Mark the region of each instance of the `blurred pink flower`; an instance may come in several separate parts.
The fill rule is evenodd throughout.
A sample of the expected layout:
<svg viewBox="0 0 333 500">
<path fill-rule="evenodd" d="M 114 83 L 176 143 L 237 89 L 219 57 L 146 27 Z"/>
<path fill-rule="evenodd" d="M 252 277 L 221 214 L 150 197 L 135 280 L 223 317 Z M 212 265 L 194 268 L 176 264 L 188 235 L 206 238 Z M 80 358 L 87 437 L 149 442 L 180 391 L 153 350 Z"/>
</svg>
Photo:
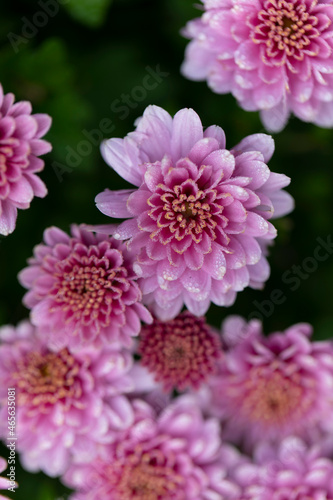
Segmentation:
<svg viewBox="0 0 333 500">
<path fill-rule="evenodd" d="M 60 475 L 67 470 L 73 453 L 83 461 L 91 461 L 97 452 L 98 447 L 113 440 L 120 430 L 128 425 L 127 417 L 130 405 L 124 394 L 132 390 L 134 384 L 128 373 L 132 365 L 132 357 L 128 351 L 121 350 L 114 345 L 98 350 L 92 347 L 82 348 L 79 352 L 71 353 L 66 347 L 57 352 L 50 351 L 27 320 L 15 327 L 8 326 L 0 328 L 0 405 L 0 434 L 3 439 L 8 435 L 7 424 L 7 387 L 13 387 L 16 391 L 16 418 L 17 450 L 21 455 L 22 464 L 28 470 L 33 472 L 41 470 L 51 476 Z"/>
<path fill-rule="evenodd" d="M 333 362 L 333 345 L 328 342 L 310 342 L 309 337 L 313 331 L 309 324 L 297 324 L 282 332 L 271 333 L 268 337 L 263 336 L 260 322 L 254 319 L 248 323 L 238 317 L 229 317 L 223 324 L 223 340 L 230 346 L 220 363 L 218 375 L 212 377 L 208 383 L 210 388 L 212 413 L 225 420 L 223 437 L 239 443 L 243 441 L 246 449 L 261 440 L 278 440 L 293 433 L 314 442 L 321 436 L 327 421 L 331 423 L 333 380 L 332 372 Z M 234 336 L 232 340 L 231 331 Z"/>
<path fill-rule="evenodd" d="M 140 363 L 150 371 L 157 382 L 162 382 L 165 391 L 175 389 L 182 391 L 190 387 L 197 389 L 207 380 L 208 376 L 216 372 L 218 359 L 222 356 L 222 348 L 218 336 L 205 322 L 205 318 L 197 318 L 189 312 L 184 312 L 172 320 L 164 322 L 156 320 L 150 325 L 144 326 L 141 330 L 139 337 L 138 353 L 141 357 Z"/>
<path fill-rule="evenodd" d="M 7 235 L 13 232 L 15 228 L 17 215 L 17 209 L 28 209 L 34 196 L 45 197 L 48 192 L 45 185 L 36 174 L 44 169 L 44 162 L 38 156 L 47 153 L 52 149 L 51 144 L 40 139 L 50 129 L 51 119 L 47 114 L 37 114 L 31 115 L 32 108 L 30 102 L 25 101 L 14 103 L 14 95 L 10 93 L 5 95 L 0 83 L 0 234 Z"/>
<path fill-rule="evenodd" d="M 4 477 L 0 477 L 0 490 L 8 490 L 9 486 L 11 488 L 16 488 L 18 483 L 14 482 L 13 482 L 9 479 Z M 4 458 L 0 457 L 0 473 L 1 473 L 6 470 L 8 466 L 7 462 Z M 0 500 L 10 500 L 6 497 L 0 494 Z M 7 473 L 8 475 L 9 470 L 9 468 Z"/>
<path fill-rule="evenodd" d="M 269 274 L 269 267 L 264 254 L 268 241 L 276 237 L 276 229 L 267 219 L 284 215 L 293 209 L 293 201 L 290 195 L 280 189 L 289 184 L 290 179 L 282 174 L 271 173 L 266 164 L 274 152 L 274 141 L 270 136 L 259 134 L 246 137 L 231 151 L 225 149 L 225 134 L 219 126 L 211 126 L 204 131 L 199 117 L 192 109 L 182 109 L 173 118 L 164 110 L 156 106 L 149 106 L 137 124 L 136 130 L 123 139 L 109 139 L 102 144 L 103 157 L 123 178 L 139 188 L 116 191 L 106 190 L 95 198 L 98 208 L 107 216 L 130 219 L 119 225 L 113 237 L 128 241 L 129 248 L 139 256 L 134 270 L 143 278 L 140 282 L 147 303 L 151 303 L 156 316 L 163 320 L 174 318 L 180 311 L 184 303 L 193 314 L 201 316 L 207 311 L 211 301 L 220 306 L 232 305 L 237 293 L 248 286 L 261 289 Z"/>
<path fill-rule="evenodd" d="M 49 228 L 44 233 L 44 244 L 36 246 L 33 258 L 29 259 L 29 266 L 19 273 L 19 280 L 29 291 L 24 297 L 24 303 L 31 311 L 31 322 L 41 328 L 51 348 L 59 349 L 63 347 L 78 348 L 83 345 L 94 343 L 98 346 L 119 340 L 125 345 L 131 344 L 131 337 L 138 334 L 141 326 L 139 320 L 152 321 L 151 315 L 140 302 L 142 294 L 137 283 L 137 277 L 133 270 L 134 255 L 127 251 L 125 245 L 106 235 L 96 235 L 80 226 L 72 225 L 71 230 L 71 237 L 56 227 Z"/>
<path fill-rule="evenodd" d="M 64 483 L 79 490 L 72 496 L 72 500 L 99 500 L 105 498 L 109 500 L 196 500 L 239 499 L 240 489 L 228 478 L 228 470 L 243 462 L 238 452 L 230 446 L 221 444 L 218 420 L 204 420 L 199 410 L 190 398 L 183 396 L 157 415 L 147 403 L 138 399 L 133 402 L 133 424 L 125 431 L 119 434 L 118 439 L 103 449 L 100 456 L 92 463 L 83 465 L 74 463 L 64 477 Z"/>
<path fill-rule="evenodd" d="M 309 448 L 300 439 L 293 437 L 285 438 L 279 445 L 277 449 L 266 442 L 259 445 L 255 452 L 255 463 L 241 465 L 235 469 L 235 478 L 238 484 L 244 489 L 238 500 L 305 500 L 309 499 L 331 500 L 333 496 L 333 461 L 320 454 L 320 449 L 316 447 Z"/>
<path fill-rule="evenodd" d="M 213 91 L 222 94 L 231 92 L 245 110 L 260 110 L 262 122 L 269 131 L 279 131 L 284 127 L 291 112 L 302 120 L 326 127 L 333 127 L 333 0 L 203 0 L 205 11 L 202 17 L 189 22 L 183 34 L 192 40 L 187 48 L 182 71 L 185 76 L 194 80 L 206 80 Z"/>
</svg>

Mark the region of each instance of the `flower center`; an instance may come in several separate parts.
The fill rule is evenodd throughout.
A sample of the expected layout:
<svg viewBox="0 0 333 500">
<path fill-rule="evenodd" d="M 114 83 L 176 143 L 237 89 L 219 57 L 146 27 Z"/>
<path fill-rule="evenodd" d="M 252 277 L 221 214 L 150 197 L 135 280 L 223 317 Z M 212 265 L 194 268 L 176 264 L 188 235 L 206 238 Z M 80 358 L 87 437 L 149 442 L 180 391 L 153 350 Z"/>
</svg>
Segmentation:
<svg viewBox="0 0 333 500">
<path fill-rule="evenodd" d="M 265 0 L 263 3 L 263 8 L 258 14 L 256 21 L 252 25 L 252 39 L 254 43 L 265 45 L 265 62 L 276 65 L 283 64 L 285 56 L 292 57 L 299 60 L 303 60 L 304 56 L 304 49 L 308 55 L 317 55 L 317 51 L 311 51 L 311 45 L 314 38 L 318 37 L 320 33 L 316 27 L 318 24 L 318 18 L 310 13 L 304 0 Z M 317 4 L 317 0 L 312 1 L 312 9 Z"/>
<path fill-rule="evenodd" d="M 297 23 L 293 20 L 288 17 L 284 17 L 282 20 L 283 24 L 283 30 L 285 30 L 289 29 L 291 34 L 297 32 Z"/>
<path fill-rule="evenodd" d="M 187 219 L 195 216 L 198 210 L 198 209 L 202 209 L 200 201 L 195 208 L 195 206 L 193 202 L 185 201 L 183 204 L 184 206 L 181 211 L 183 215 L 184 218 Z M 176 212 L 177 210 L 178 206 L 175 206 L 174 208 Z M 209 211 L 209 206 L 208 209 Z"/>
<path fill-rule="evenodd" d="M 165 457 L 161 450 L 155 449 L 143 452 L 139 445 L 134 453 L 126 457 L 126 464 L 122 467 L 121 476 L 116 488 L 119 496 L 119 500 L 166 500 L 174 498 L 174 494 L 182 484 L 184 480 L 181 475 L 177 474 L 172 466 L 173 457 Z M 114 470 L 118 467 L 116 463 Z"/>
<path fill-rule="evenodd" d="M 148 200 L 148 204 L 152 207 L 148 214 L 157 223 L 157 230 L 152 233 L 151 237 L 154 241 L 159 240 L 162 244 L 166 245 L 175 240 L 179 242 L 187 238 L 191 238 L 195 243 L 200 243 L 204 232 L 208 233 L 210 239 L 215 240 L 216 236 L 215 229 L 218 223 L 221 229 L 226 226 L 228 222 L 227 218 L 222 215 L 223 210 L 222 199 L 228 196 L 225 194 L 218 195 L 216 189 L 200 189 L 195 181 L 191 179 L 188 179 L 181 184 L 176 185 L 171 189 L 163 184 L 159 184 L 156 191 Z M 180 248 L 178 253 L 183 253 L 184 249 Z"/>
<path fill-rule="evenodd" d="M 21 405 L 28 404 L 37 407 L 53 405 L 59 401 L 68 398 L 78 398 L 81 393 L 81 386 L 77 379 L 77 375 L 80 368 L 78 363 L 66 348 L 57 353 L 49 352 L 45 354 L 38 352 L 30 352 L 18 362 L 17 369 L 13 376 L 18 389 L 18 403 Z"/>
<path fill-rule="evenodd" d="M 163 209 L 165 213 L 165 218 L 170 221 L 169 230 L 174 233 L 177 240 L 181 240 L 189 233 L 196 242 L 199 234 L 209 225 L 215 227 L 215 223 L 211 220 L 212 216 L 210 212 L 210 205 L 205 200 L 205 193 L 199 189 L 195 194 L 187 194 L 185 190 L 180 186 L 175 186 L 174 193 L 165 193 L 160 197 L 164 203 Z"/>
<path fill-rule="evenodd" d="M 165 355 L 168 360 L 170 366 L 171 368 L 172 364 L 176 365 L 187 357 L 188 357 L 190 345 L 189 347 L 188 342 L 186 346 L 186 341 L 183 340 L 183 342 L 178 340 L 177 344 L 175 345 L 166 345 L 164 349 L 164 351 Z"/>
<path fill-rule="evenodd" d="M 107 326 L 111 320 L 111 310 L 116 310 L 116 305 L 121 299 L 124 286 L 130 288 L 126 278 L 127 274 L 125 267 L 113 266 L 109 259 L 105 257 L 100 258 L 95 255 L 86 255 L 80 256 L 75 250 L 68 258 L 56 263 L 56 271 L 54 275 L 56 281 L 50 294 L 58 305 L 50 310 L 56 309 L 60 306 L 66 314 L 66 321 L 79 320 L 85 325 L 91 325 L 97 318 L 100 326 Z"/>
<path fill-rule="evenodd" d="M 208 327 L 202 318 L 197 318 L 187 312 L 170 321 L 162 322 L 157 320 L 151 325 L 145 325 L 141 331 L 138 352 L 142 355 L 141 364 L 155 375 L 155 380 L 163 382 L 166 391 L 175 388 L 182 390 L 188 387 L 198 388 L 207 378 L 211 374 L 215 372 L 217 359 L 222 355 L 220 343 L 218 338 Z"/>
<path fill-rule="evenodd" d="M 252 420 L 261 422 L 268 425 L 280 425 L 294 418 L 298 418 L 310 408 L 314 401 L 313 391 L 305 391 L 301 374 L 296 372 L 287 376 L 278 370 L 272 373 L 272 367 L 261 368 L 253 368 L 245 385 L 246 393 L 243 399 L 242 405 L 244 411 Z"/>
<path fill-rule="evenodd" d="M 162 199 L 165 203 L 164 210 L 169 213 L 170 207 L 174 213 L 177 214 L 176 217 L 179 222 L 181 227 L 186 227 L 188 219 L 192 219 L 196 220 L 196 215 L 198 219 L 206 219 L 211 218 L 210 210 L 210 206 L 203 201 L 205 195 L 202 191 L 198 191 L 195 195 L 191 195 L 187 196 L 184 192 L 178 195 L 180 196 L 173 198 L 171 207 L 168 201 L 168 196 L 163 195 Z M 180 186 L 176 186 L 175 191 L 181 191 Z"/>
</svg>

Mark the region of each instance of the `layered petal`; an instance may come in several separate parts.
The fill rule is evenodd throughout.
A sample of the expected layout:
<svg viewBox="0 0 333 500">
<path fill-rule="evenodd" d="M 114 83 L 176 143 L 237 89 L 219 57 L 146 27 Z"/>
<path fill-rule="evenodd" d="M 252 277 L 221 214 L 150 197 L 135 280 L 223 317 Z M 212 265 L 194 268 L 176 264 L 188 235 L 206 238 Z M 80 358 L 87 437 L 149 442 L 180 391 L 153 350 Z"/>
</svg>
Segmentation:
<svg viewBox="0 0 333 500">
<path fill-rule="evenodd" d="M 206 80 L 210 88 L 217 93 L 232 93 L 242 108 L 249 111 L 259 110 L 261 119 L 268 131 L 277 132 L 284 128 L 291 113 L 305 121 L 310 121 L 324 127 L 333 127 L 332 107 L 324 104 L 332 101 L 332 81 L 333 63 L 332 58 L 333 14 L 331 2 L 299 0 L 282 0 L 278 3 L 272 0 L 257 0 L 234 3 L 234 1 L 204 2 L 204 11 L 201 17 L 188 23 L 182 34 L 191 40 L 186 49 L 182 72 L 188 78 L 194 80 Z"/>
<path fill-rule="evenodd" d="M 154 106 L 147 108 L 142 118 L 138 121 L 136 130 L 129 135 L 138 158 L 145 159 L 142 169 L 143 174 L 137 190 L 105 191 L 96 197 L 97 206 L 105 214 L 112 217 L 123 217 L 128 219 L 119 225 L 114 233 L 114 238 L 127 241 L 128 248 L 137 253 L 137 260 L 134 264 L 134 268 L 140 279 L 144 300 L 159 319 L 171 319 L 178 314 L 183 304 L 195 315 L 205 314 L 211 302 L 220 305 L 232 305 L 237 293 L 248 286 L 261 289 L 269 274 L 269 268 L 259 241 L 275 239 L 276 230 L 268 219 L 288 213 L 293 207 L 292 198 L 282 190 L 290 181 L 285 175 L 270 172 L 267 162 L 273 154 L 274 144 L 272 137 L 264 134 L 255 134 L 244 139 L 232 150 L 225 149 L 225 134 L 219 126 L 211 126 L 204 131 L 199 117 L 192 109 L 181 109 L 173 118 L 161 108 Z M 130 164 L 131 160 L 122 149 L 122 164 Z M 116 140 L 119 147 L 128 138 Z M 124 170 L 124 179 L 129 179 Z"/>
<path fill-rule="evenodd" d="M 30 103 L 25 101 L 14 103 L 14 94 L 7 94 L 2 96 L 0 103 L 0 155 L 1 159 L 0 172 L 0 234 L 7 235 L 14 231 L 17 217 L 17 209 L 28 209 L 34 196 L 43 197 L 48 193 L 44 183 L 33 173 L 44 169 L 44 162 L 38 156 L 48 153 L 52 148 L 51 144 L 40 138 L 49 130 L 51 123 L 51 118 L 45 114 L 31 115 L 32 108 Z"/>
</svg>

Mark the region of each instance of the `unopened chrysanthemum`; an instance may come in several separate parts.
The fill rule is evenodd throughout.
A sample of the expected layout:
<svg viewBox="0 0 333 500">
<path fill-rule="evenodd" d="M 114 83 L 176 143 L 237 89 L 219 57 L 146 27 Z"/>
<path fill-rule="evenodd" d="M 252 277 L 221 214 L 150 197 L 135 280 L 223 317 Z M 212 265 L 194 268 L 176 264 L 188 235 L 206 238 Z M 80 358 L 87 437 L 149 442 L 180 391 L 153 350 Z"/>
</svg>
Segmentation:
<svg viewBox="0 0 333 500">
<path fill-rule="evenodd" d="M 0 328 L 0 435 L 4 440 L 8 435 L 8 423 L 7 388 L 14 388 L 16 401 L 16 449 L 21 455 L 21 460 L 25 468 L 30 471 L 42 470 L 52 476 L 60 475 L 67 470 L 73 453 L 82 461 L 90 461 L 97 452 L 98 446 L 111 441 L 118 432 L 129 423 L 127 418 L 129 405 L 125 394 L 132 390 L 134 385 L 128 373 L 132 365 L 132 357 L 128 351 L 121 350 L 114 345 L 98 350 L 92 347 L 82 348 L 79 352 L 71 353 L 66 347 L 56 352 L 50 351 L 29 321 L 24 321 L 16 328 L 8 326 Z"/>
<path fill-rule="evenodd" d="M 179 500 L 238 499 L 240 490 L 228 477 L 228 470 L 243 460 L 235 449 L 221 443 L 218 421 L 212 419 L 204 420 L 199 410 L 190 398 L 182 397 L 157 415 L 149 405 L 141 400 L 134 400 L 133 405 L 133 424 L 125 431 L 119 434 L 119 438 L 103 450 L 99 458 L 89 464 L 79 465 L 75 463 L 64 476 L 64 482 L 71 487 L 77 488 L 78 492 L 71 497 L 72 500 L 159 500 Z"/>
<path fill-rule="evenodd" d="M 235 479 L 243 491 L 238 500 L 333 500 L 333 461 L 321 455 L 319 447 L 308 448 L 299 438 L 290 437 L 283 440 L 276 449 L 267 443 L 262 443 L 256 450 L 254 463 L 241 465 L 235 469 Z"/>
<path fill-rule="evenodd" d="M 138 123 L 136 130 L 123 139 L 109 139 L 102 144 L 103 157 L 124 179 L 135 185 L 138 189 L 114 191 L 107 190 L 96 197 L 97 207 L 108 216 L 130 219 L 119 225 L 114 237 L 128 241 L 129 247 L 139 254 L 135 269 L 142 278 L 141 285 L 147 303 L 152 303 L 156 315 L 163 320 L 175 317 L 180 311 L 184 303 L 194 315 L 204 315 L 211 301 L 218 305 L 232 305 L 238 292 L 249 286 L 260 289 L 269 276 L 269 266 L 263 254 L 263 247 L 276 236 L 276 230 L 268 219 L 288 213 L 293 207 L 291 196 L 280 189 L 289 184 L 290 179 L 282 174 L 271 173 L 266 163 L 272 156 L 274 149 L 274 139 L 261 133 L 247 137 L 231 151 L 225 149 L 225 134 L 219 126 L 211 126 L 204 131 L 199 117 L 192 109 L 182 109 L 173 118 L 164 110 L 156 106 L 149 106 Z"/>
<path fill-rule="evenodd" d="M 309 338 L 313 330 L 309 324 L 297 324 L 282 332 L 273 333 L 266 337 L 262 334 L 260 321 L 253 320 L 248 323 L 238 317 L 231 317 L 225 321 L 223 330 L 224 340 L 230 344 L 230 348 L 225 352 L 219 366 L 219 373 L 210 379 L 211 400 L 210 404 L 214 414 L 222 418 L 225 422 L 224 428 L 226 437 L 251 447 L 256 442 L 267 439 L 278 440 L 293 433 L 314 441 L 320 436 L 327 421 L 331 421 L 333 381 L 332 371 L 333 361 L 333 345 L 328 342 L 311 342 Z"/>
<path fill-rule="evenodd" d="M 8 464 L 6 460 L 4 458 L 0 457 L 0 473 L 1 473 L 7 469 L 7 475 L 9 477 L 0 477 L 0 490 L 8 490 L 13 491 L 17 487 L 17 483 L 14 481 L 9 479 L 12 471 L 12 469 L 8 468 Z M 1 494 L 0 495 L 0 500 L 10 500 L 6 497 Z M 14 467 L 14 477 L 15 475 L 15 466 L 11 466 Z"/>
<path fill-rule="evenodd" d="M 196 389 L 206 381 L 208 376 L 216 372 L 217 360 L 222 356 L 222 350 L 218 335 L 206 324 L 204 318 L 198 318 L 188 312 L 184 312 L 172 320 L 164 322 L 155 319 L 152 325 L 146 325 L 140 331 L 138 352 L 141 356 L 140 363 L 152 373 L 156 381 L 162 383 L 166 392 L 174 388 L 182 391 L 190 387 Z"/>
<path fill-rule="evenodd" d="M 76 348 L 86 344 L 94 343 L 100 345 L 120 340 L 125 346 L 131 344 L 131 337 L 138 334 L 141 326 L 139 320 L 152 321 L 150 314 L 141 303 L 141 292 L 137 283 L 137 277 L 133 270 L 134 255 L 128 251 L 123 244 L 106 235 L 100 234 L 96 235 L 80 226 L 72 225 L 71 237 L 56 227 L 47 229 L 44 234 L 44 243 L 36 246 L 33 258 L 29 259 L 29 266 L 20 273 L 19 278 L 22 285 L 30 290 L 24 297 L 24 304 L 32 310 L 31 319 L 36 326 L 41 327 L 51 347 L 58 349 L 65 346 Z"/>
<path fill-rule="evenodd" d="M 14 231 L 17 217 L 17 209 L 28 209 L 34 196 L 43 197 L 48 193 L 45 185 L 36 174 L 44 169 L 44 161 L 37 157 L 51 151 L 51 144 L 40 138 L 50 129 L 51 119 L 47 114 L 31 114 L 32 108 L 30 102 L 25 101 L 14 103 L 14 95 L 10 93 L 5 95 L 0 83 L 0 234 L 7 235 Z"/>
<path fill-rule="evenodd" d="M 270 131 L 279 131 L 284 127 L 291 112 L 302 120 L 326 127 L 333 127 L 333 0 L 250 0 L 246 1 L 232 0 L 203 0 L 205 11 L 202 17 L 188 23 L 184 35 L 192 40 L 187 48 L 185 60 L 182 69 L 184 75 L 193 80 L 206 80 L 213 91 L 224 94 L 231 92 L 237 99 L 241 107 L 247 110 L 260 110 L 263 123 Z"/>
</svg>

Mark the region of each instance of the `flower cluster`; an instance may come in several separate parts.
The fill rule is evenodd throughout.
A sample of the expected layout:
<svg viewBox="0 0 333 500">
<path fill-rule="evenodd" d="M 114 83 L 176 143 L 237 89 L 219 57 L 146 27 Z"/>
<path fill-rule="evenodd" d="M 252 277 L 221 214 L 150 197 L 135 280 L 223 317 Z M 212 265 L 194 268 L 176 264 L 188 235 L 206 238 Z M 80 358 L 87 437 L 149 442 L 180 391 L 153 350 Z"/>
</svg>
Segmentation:
<svg viewBox="0 0 333 500">
<path fill-rule="evenodd" d="M 126 220 L 109 226 L 72 225 L 69 234 L 56 227 L 48 228 L 18 280 L 27 290 L 22 302 L 30 311 L 30 320 L 0 328 L 0 438 L 6 441 L 9 387 L 15 391 L 17 448 L 23 468 L 33 472 L 41 470 L 50 476 L 60 476 L 64 484 L 74 489 L 71 500 L 232 500 L 333 499 L 333 396 L 333 342 L 311 340 L 312 327 L 304 323 L 264 336 L 259 320 L 246 321 L 238 316 L 226 317 L 220 333 L 202 317 L 212 303 L 224 307 L 234 304 L 237 293 L 248 287 L 262 289 L 270 273 L 266 250 L 278 232 L 270 220 L 290 213 L 294 199 L 282 189 L 291 181 L 285 174 L 271 172 L 267 164 L 274 151 L 274 139 L 264 134 L 251 135 L 229 150 L 220 126 L 204 127 L 193 109 L 182 109 L 173 117 L 157 106 L 149 106 L 131 134 L 122 139 L 109 139 L 102 144 L 102 154 L 107 163 L 135 188 L 116 191 L 106 190 L 95 197 L 98 209 L 109 217 Z M 245 81 L 250 69 L 254 92 L 246 93 L 248 106 L 265 100 L 265 92 L 297 113 L 285 81 L 295 91 L 297 78 L 308 68 L 315 82 L 311 104 L 315 110 L 322 96 L 318 90 L 323 69 L 313 65 L 328 52 L 330 3 L 274 0 L 236 3 L 230 0 L 204 0 L 208 13 L 187 28 L 201 40 L 200 70 L 208 69 L 218 61 L 230 61 L 229 80 Z M 43 195 L 42 183 L 32 174 L 43 166 L 36 157 L 50 148 L 40 138 L 49 126 L 49 119 L 43 115 L 31 115 L 27 103 L 12 106 L 11 97 L 4 96 L 0 109 L 0 227 L 5 235 L 14 229 L 16 208 L 27 208 L 33 193 Z M 207 24 L 213 31 L 224 25 L 223 41 L 229 40 L 229 57 L 212 59 L 205 44 L 218 40 L 200 32 Z M 197 40 L 189 46 L 189 59 L 197 49 Z M 0 478 L 0 487 L 8 487 L 8 480 Z M 265 78 L 272 87 L 260 85 Z M 289 73 L 295 69 L 293 84 Z"/>
<path fill-rule="evenodd" d="M 182 71 L 185 76 L 193 80 L 206 80 L 213 91 L 222 94 L 231 92 L 242 108 L 249 111 L 260 110 L 261 118 L 266 128 L 272 131 L 279 131 L 285 126 L 291 112 L 302 120 L 326 127 L 333 127 L 333 2 L 329 0 L 251 0 L 247 1 L 231 0 L 203 0 L 205 12 L 202 17 L 189 22 L 183 33 L 191 41 L 187 48 Z"/>
</svg>

